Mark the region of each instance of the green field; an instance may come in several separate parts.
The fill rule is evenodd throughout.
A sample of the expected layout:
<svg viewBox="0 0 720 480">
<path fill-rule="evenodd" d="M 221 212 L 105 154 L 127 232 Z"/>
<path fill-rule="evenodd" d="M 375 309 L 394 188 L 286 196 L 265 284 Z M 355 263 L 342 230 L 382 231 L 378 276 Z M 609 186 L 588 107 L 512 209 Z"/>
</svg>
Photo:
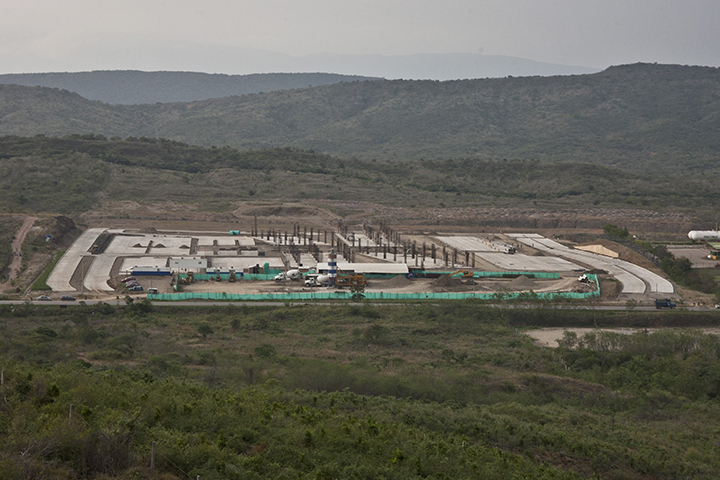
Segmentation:
<svg viewBox="0 0 720 480">
<path fill-rule="evenodd" d="M 719 316 L 678 311 L 657 313 L 540 309 L 497 309 L 471 303 L 451 303 L 441 306 L 374 307 L 363 305 L 276 307 L 157 307 L 145 302 L 124 306 L 0 306 L 0 365 L 6 373 L 0 419 L 0 468 L 5 478 L 144 478 L 150 475 L 150 445 L 156 441 L 156 475 L 160 478 L 441 478 L 715 478 L 718 469 L 716 421 L 707 421 L 720 415 L 720 339 L 696 330 L 664 330 L 649 334 L 624 335 L 596 333 L 581 340 L 566 335 L 563 348 L 553 350 L 536 346 L 522 332 L 535 326 L 718 326 Z"/>
</svg>

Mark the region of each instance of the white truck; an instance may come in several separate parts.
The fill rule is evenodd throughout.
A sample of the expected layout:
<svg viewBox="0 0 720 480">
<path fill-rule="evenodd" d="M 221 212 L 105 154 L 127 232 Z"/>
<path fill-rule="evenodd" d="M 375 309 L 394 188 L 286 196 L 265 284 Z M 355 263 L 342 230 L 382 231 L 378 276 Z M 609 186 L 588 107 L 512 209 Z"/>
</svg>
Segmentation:
<svg viewBox="0 0 720 480">
<path fill-rule="evenodd" d="M 306 277 L 305 284 L 306 287 L 316 287 L 327 286 L 329 279 L 329 275 L 325 274 L 310 274 Z"/>
<path fill-rule="evenodd" d="M 302 276 L 301 272 L 297 269 L 292 269 L 285 272 L 282 272 L 275 276 L 274 279 L 275 282 L 279 282 L 287 280 L 296 281 L 301 280 Z"/>
</svg>

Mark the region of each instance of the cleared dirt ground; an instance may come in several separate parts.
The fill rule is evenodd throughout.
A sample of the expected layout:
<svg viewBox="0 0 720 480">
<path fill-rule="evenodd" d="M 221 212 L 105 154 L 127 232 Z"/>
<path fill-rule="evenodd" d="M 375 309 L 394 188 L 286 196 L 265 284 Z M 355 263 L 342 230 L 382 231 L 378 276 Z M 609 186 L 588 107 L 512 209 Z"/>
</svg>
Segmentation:
<svg viewBox="0 0 720 480">
<path fill-rule="evenodd" d="M 587 333 L 604 331 L 620 333 L 629 335 L 644 332 L 652 332 L 658 329 L 647 329 L 643 328 L 637 329 L 630 328 L 614 329 L 575 328 L 544 328 L 525 332 L 525 334 L 534 339 L 538 345 L 554 348 L 558 348 L 558 340 L 562 339 L 565 331 L 577 333 L 578 339 Z M 704 333 L 720 335 L 720 328 L 708 328 L 702 329 Z"/>
</svg>

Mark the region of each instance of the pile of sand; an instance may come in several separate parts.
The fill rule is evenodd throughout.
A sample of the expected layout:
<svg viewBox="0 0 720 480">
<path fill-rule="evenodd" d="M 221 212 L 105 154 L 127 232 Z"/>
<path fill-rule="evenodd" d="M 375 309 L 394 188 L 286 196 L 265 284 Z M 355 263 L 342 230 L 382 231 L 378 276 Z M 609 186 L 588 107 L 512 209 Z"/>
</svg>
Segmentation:
<svg viewBox="0 0 720 480">
<path fill-rule="evenodd" d="M 437 287 L 451 287 L 456 286 L 464 284 L 463 283 L 461 278 L 453 278 L 449 275 L 446 274 L 439 277 L 435 280 L 434 285 Z"/>
<path fill-rule="evenodd" d="M 412 281 L 401 275 L 398 275 L 389 280 L 385 282 L 385 286 L 392 288 L 401 288 L 406 287 L 412 284 Z"/>
<path fill-rule="evenodd" d="M 512 280 L 508 285 L 508 289 L 516 291 L 531 290 L 539 289 L 537 283 L 533 280 L 524 275 L 522 275 Z"/>
</svg>

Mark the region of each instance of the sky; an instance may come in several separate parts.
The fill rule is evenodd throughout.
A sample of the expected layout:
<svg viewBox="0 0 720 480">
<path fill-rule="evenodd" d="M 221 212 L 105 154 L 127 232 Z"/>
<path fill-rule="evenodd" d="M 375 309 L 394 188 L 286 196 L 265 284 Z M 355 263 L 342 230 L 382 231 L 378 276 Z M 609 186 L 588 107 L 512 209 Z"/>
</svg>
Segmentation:
<svg viewBox="0 0 720 480">
<path fill-rule="evenodd" d="M 299 57 L 323 53 L 362 55 L 400 55 L 458 53 L 512 56 L 543 62 L 603 69 L 609 66 L 640 62 L 720 66 L 720 0 L 312 0 L 3 0 L 0 21 L 0 73 L 24 73 L 130 69 L 204 71 L 210 73 L 264 73 L 242 71 L 240 59 L 254 55 L 268 58 Z"/>
</svg>

